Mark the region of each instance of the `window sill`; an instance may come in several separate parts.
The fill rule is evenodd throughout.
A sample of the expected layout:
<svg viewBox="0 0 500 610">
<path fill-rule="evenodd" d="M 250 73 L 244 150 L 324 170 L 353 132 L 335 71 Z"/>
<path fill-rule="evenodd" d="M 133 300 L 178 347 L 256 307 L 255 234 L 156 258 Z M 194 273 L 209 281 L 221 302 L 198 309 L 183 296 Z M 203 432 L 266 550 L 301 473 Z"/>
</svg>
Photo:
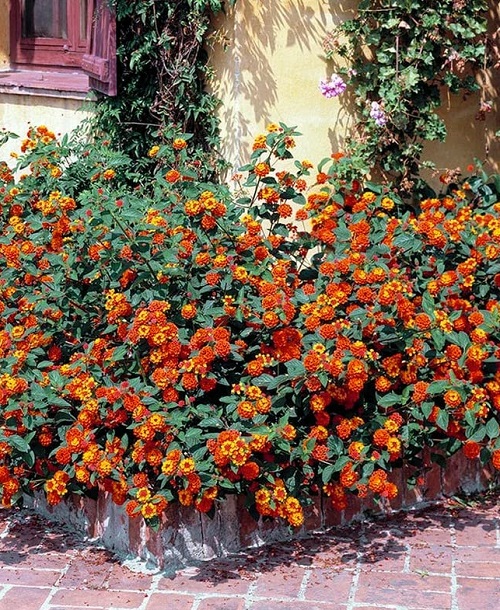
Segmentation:
<svg viewBox="0 0 500 610">
<path fill-rule="evenodd" d="M 89 81 L 88 76 L 80 72 L 58 72 L 21 70 L 17 71 L 10 70 L 5 72 L 0 72 L 0 93 L 65 98 L 82 100 L 88 97 L 89 91 Z"/>
</svg>

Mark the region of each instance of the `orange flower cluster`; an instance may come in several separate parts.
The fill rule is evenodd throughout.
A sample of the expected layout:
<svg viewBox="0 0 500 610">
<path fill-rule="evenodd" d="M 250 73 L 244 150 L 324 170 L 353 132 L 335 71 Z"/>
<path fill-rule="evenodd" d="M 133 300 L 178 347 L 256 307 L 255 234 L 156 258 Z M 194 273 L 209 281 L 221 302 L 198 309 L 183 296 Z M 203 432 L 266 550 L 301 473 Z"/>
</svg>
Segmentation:
<svg viewBox="0 0 500 610">
<path fill-rule="evenodd" d="M 58 504 L 67 492 L 67 484 L 70 479 L 69 475 L 65 471 L 59 470 L 54 473 L 53 477 L 47 480 L 44 487 L 47 495 L 47 500 L 50 505 Z"/>
<path fill-rule="evenodd" d="M 22 141 L 21 146 L 21 152 L 25 152 L 34 150 L 41 145 L 49 144 L 55 140 L 56 138 L 55 134 L 43 125 L 31 128 L 28 132 L 28 137 Z"/>
<path fill-rule="evenodd" d="M 279 517 L 287 521 L 293 527 L 300 527 L 304 521 L 304 515 L 302 507 L 299 501 L 294 497 L 289 495 L 284 482 L 280 479 L 276 479 L 273 484 L 265 487 L 260 487 L 255 493 L 255 502 L 256 509 L 260 515 L 267 517 Z"/>
<path fill-rule="evenodd" d="M 220 468 L 230 466 L 234 466 L 238 468 L 243 467 L 248 461 L 252 454 L 252 449 L 249 443 L 244 440 L 239 432 L 235 430 L 228 430 L 220 433 L 217 438 L 208 442 L 208 448 L 213 455 L 215 464 Z"/>
</svg>

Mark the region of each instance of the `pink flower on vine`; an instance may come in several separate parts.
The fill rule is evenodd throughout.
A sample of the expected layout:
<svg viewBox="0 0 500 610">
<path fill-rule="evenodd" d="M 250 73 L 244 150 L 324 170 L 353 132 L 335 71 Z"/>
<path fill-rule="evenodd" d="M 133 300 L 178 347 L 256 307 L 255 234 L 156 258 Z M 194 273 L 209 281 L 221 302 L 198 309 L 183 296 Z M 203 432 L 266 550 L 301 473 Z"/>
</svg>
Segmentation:
<svg viewBox="0 0 500 610">
<path fill-rule="evenodd" d="M 377 101 L 372 101 L 370 111 L 370 117 L 375 121 L 376 125 L 380 127 L 384 126 L 387 122 L 387 118 L 385 113 L 381 105 Z"/>
<path fill-rule="evenodd" d="M 333 74 L 329 80 L 321 79 L 319 85 L 320 90 L 323 96 L 327 98 L 331 98 L 336 97 L 342 94 L 345 90 L 347 86 L 343 79 L 337 74 Z"/>
</svg>

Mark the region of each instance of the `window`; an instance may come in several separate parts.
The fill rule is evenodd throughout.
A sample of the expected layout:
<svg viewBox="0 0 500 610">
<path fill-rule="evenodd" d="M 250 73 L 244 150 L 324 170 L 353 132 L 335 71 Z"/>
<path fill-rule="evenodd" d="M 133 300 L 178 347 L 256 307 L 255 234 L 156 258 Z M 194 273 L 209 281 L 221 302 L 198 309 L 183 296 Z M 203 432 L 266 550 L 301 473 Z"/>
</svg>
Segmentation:
<svg viewBox="0 0 500 610">
<path fill-rule="evenodd" d="M 77 87 L 81 90 L 92 88 L 109 95 L 116 95 L 116 28 L 114 12 L 108 0 L 11 0 L 11 46 L 10 50 L 11 66 L 19 75 L 20 71 L 33 73 L 21 75 L 25 80 L 31 78 L 35 87 L 40 79 L 34 76 L 42 74 L 42 81 L 66 79 L 68 87 Z"/>
<path fill-rule="evenodd" d="M 11 55 L 12 63 L 18 67 L 35 69 L 41 67 L 48 67 L 62 69 L 80 67 L 82 58 L 87 49 L 88 37 L 88 26 L 91 20 L 89 12 L 92 3 L 87 0 L 14 0 L 12 7 L 11 28 Z"/>
</svg>

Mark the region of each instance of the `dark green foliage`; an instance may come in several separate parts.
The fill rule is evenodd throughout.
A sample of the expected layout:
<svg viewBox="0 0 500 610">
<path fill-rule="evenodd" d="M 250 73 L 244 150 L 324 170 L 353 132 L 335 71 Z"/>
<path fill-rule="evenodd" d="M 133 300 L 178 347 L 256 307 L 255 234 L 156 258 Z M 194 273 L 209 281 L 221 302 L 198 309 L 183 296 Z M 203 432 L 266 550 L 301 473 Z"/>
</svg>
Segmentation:
<svg viewBox="0 0 500 610">
<path fill-rule="evenodd" d="M 218 99 L 205 90 L 206 63 L 205 36 L 209 28 L 211 15 L 223 9 L 224 0 L 115 0 L 117 22 L 118 96 L 113 98 L 100 96 L 93 127 L 108 135 L 115 146 L 137 159 L 143 157 L 153 143 L 161 143 L 174 126 L 178 131 L 192 133 L 191 147 L 202 157 L 208 157 L 208 167 L 214 168 L 221 162 L 214 156 L 218 141 L 218 121 L 215 115 Z"/>
<path fill-rule="evenodd" d="M 362 155 L 370 167 L 377 168 L 384 175 L 399 182 L 404 193 L 418 189 L 423 146 L 426 141 L 444 141 L 446 137 L 446 125 L 438 113 L 442 94 L 459 94 L 465 97 L 478 90 L 479 86 L 474 77 L 474 72 L 487 65 L 486 12 L 488 3 L 484 0 L 360 0 L 356 17 L 346 21 L 324 42 L 328 59 L 339 56 L 350 61 L 349 69 L 339 69 L 339 73 L 349 76 L 355 92 L 355 101 L 358 113 L 358 132 L 351 142 L 356 156 Z M 380 104 L 387 117 L 387 123 L 381 127 L 369 116 L 372 102 Z"/>
</svg>

